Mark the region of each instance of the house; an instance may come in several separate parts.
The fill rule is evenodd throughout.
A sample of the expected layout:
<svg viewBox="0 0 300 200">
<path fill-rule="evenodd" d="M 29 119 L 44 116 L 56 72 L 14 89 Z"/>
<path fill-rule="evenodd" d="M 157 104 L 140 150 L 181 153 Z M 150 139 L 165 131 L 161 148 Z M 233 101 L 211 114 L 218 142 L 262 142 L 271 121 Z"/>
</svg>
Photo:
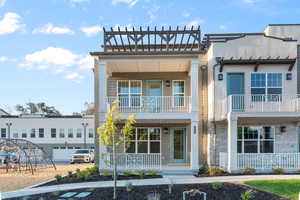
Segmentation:
<svg viewBox="0 0 300 200">
<path fill-rule="evenodd" d="M 5 115 L 9 115 L 9 113 L 8 113 L 4 110 L 0 108 L 0 116 Z"/>
<path fill-rule="evenodd" d="M 65 161 L 70 161 L 70 154 L 76 150 L 74 149 L 90 148 L 94 148 L 94 117 L 89 115 L 81 116 L 66 115 L 60 116 L 52 116 L 40 114 L 23 114 L 19 115 L 4 115 L 0 116 L 0 138 L 11 139 L 23 139 L 34 143 L 38 145 L 46 152 L 53 157 L 54 160 Z"/>
<path fill-rule="evenodd" d="M 300 168 L 299 140 L 300 100 L 297 95 L 300 90 L 300 67 L 298 63 L 299 52 L 298 41 L 300 29 L 300 25 L 278 25 L 274 24 L 267 26 L 263 33 L 206 34 L 202 40 L 200 28 L 171 29 L 162 27 L 162 29 L 116 30 L 104 31 L 103 51 L 90 53 L 94 57 L 95 91 L 95 100 L 97 112 L 94 124 L 99 125 L 104 121 L 106 110 L 113 100 L 119 99 L 119 109 L 125 119 L 130 113 L 135 113 L 137 121 L 134 131 L 134 137 L 128 141 L 130 145 L 119 153 L 119 165 L 124 169 L 171 169 L 169 168 L 196 170 L 203 164 L 216 165 L 230 172 L 237 172 L 242 170 L 246 167 L 252 167 L 260 171 L 270 170 L 277 167 L 293 170 Z M 111 153 L 107 149 L 96 143 L 96 149 L 111 159 Z M 109 168 L 110 164 L 100 162 L 100 166 Z"/>
</svg>

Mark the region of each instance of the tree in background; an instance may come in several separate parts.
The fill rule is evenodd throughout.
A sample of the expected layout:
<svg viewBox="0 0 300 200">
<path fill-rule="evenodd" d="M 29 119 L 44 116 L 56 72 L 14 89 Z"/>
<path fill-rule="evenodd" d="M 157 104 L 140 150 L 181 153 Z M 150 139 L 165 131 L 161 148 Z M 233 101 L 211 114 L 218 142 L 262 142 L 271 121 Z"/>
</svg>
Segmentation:
<svg viewBox="0 0 300 200">
<path fill-rule="evenodd" d="M 94 115 L 95 113 L 95 107 L 93 102 L 89 103 L 90 102 L 85 102 L 84 105 L 84 109 L 81 113 L 81 114 L 86 115 Z"/>
<path fill-rule="evenodd" d="M 18 104 L 16 105 L 15 109 L 22 114 L 33 114 L 40 113 L 50 115 L 61 115 L 61 113 L 53 106 L 47 106 L 46 103 L 42 102 L 38 103 L 29 102 L 24 105 Z"/>
<path fill-rule="evenodd" d="M 102 145 L 108 149 L 112 147 L 112 151 L 113 155 L 112 159 L 113 161 L 114 175 L 114 190 L 113 199 L 117 199 L 117 195 L 116 191 L 117 187 L 117 163 L 118 157 L 116 153 L 116 148 L 123 146 L 124 144 L 128 145 L 126 141 L 128 141 L 132 135 L 133 130 L 132 127 L 135 122 L 135 116 L 130 114 L 127 120 L 121 120 L 120 116 L 121 116 L 118 110 L 118 106 L 119 102 L 118 101 L 114 101 L 111 107 L 107 112 L 105 118 L 105 122 L 98 127 L 97 129 L 97 133 L 99 136 L 99 141 L 101 145 Z M 102 156 L 99 158 L 102 159 L 104 163 L 106 163 L 105 162 L 104 158 L 101 158 Z"/>
</svg>

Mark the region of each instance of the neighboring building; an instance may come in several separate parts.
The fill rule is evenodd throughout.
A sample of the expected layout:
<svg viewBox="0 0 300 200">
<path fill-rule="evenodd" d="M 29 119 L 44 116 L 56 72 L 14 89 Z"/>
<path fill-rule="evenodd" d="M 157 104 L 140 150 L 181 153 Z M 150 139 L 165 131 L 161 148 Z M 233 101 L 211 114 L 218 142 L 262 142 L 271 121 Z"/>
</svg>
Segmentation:
<svg viewBox="0 0 300 200">
<path fill-rule="evenodd" d="M 22 114 L 20 115 L 6 115 L 0 116 L 0 138 L 11 138 L 24 139 L 32 142 L 38 145 L 43 148 L 46 152 L 52 155 L 54 149 L 71 149 L 94 148 L 94 116 L 89 115 L 87 116 L 50 116 L 38 114 Z"/>
<path fill-rule="evenodd" d="M 300 25 L 268 25 L 263 33 L 209 34 L 201 41 L 199 29 L 149 30 L 104 31 L 103 52 L 91 52 L 95 60 L 94 72 L 95 76 L 95 104 L 97 111 L 95 118 L 95 125 L 103 123 L 108 105 L 115 99 L 119 99 L 119 109 L 125 119 L 130 113 L 135 113 L 137 120 L 134 137 L 129 141 L 130 145 L 120 156 L 125 158 L 120 163 L 121 168 L 151 168 L 166 169 L 170 167 L 180 169 L 185 167 L 196 171 L 202 164 L 217 165 L 231 172 L 237 172 L 246 167 L 253 167 L 259 171 L 270 170 L 277 167 L 293 170 L 300 169 L 300 134 L 299 130 L 300 120 L 300 99 L 298 95 L 300 88 L 300 45 L 298 41 L 300 32 Z M 110 153 L 103 147 L 99 147 L 96 143 L 96 151 L 107 152 L 108 158 Z"/>
</svg>

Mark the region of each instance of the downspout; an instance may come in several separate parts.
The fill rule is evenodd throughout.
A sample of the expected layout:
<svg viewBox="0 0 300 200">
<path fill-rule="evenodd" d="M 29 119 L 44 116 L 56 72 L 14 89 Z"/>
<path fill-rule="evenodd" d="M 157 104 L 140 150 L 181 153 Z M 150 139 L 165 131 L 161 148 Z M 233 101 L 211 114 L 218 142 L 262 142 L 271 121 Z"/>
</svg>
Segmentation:
<svg viewBox="0 0 300 200">
<path fill-rule="evenodd" d="M 222 57 L 217 57 L 215 58 L 216 64 L 213 65 L 213 83 L 214 81 L 213 93 L 214 97 L 213 98 L 213 103 L 214 107 L 213 112 L 213 137 L 214 153 L 214 165 L 218 164 L 215 162 L 217 161 L 216 156 L 217 151 L 216 148 L 216 122 L 215 117 L 216 113 L 215 115 L 216 101 L 215 96 L 216 92 L 215 87 L 215 83 L 216 79 L 215 81 L 216 68 L 220 63 L 220 62 L 222 59 Z"/>
</svg>

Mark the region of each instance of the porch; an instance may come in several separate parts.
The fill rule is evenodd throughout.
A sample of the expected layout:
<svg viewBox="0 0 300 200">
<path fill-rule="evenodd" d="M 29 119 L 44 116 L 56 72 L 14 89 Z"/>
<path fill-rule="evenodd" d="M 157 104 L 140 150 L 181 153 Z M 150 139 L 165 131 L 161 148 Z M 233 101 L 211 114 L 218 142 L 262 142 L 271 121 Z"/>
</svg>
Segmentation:
<svg viewBox="0 0 300 200">
<path fill-rule="evenodd" d="M 191 154 L 191 142 L 190 125 L 183 127 L 170 127 L 150 128 L 140 127 L 136 128 L 134 132 L 136 133 L 128 143 L 128 147 L 124 148 L 124 151 L 116 153 L 116 160 L 117 166 L 119 171 L 130 170 L 142 170 L 153 169 L 165 172 L 186 171 L 191 171 L 191 169 L 198 169 L 198 163 L 196 164 L 192 163 L 191 156 L 196 156 L 195 152 Z M 100 169 L 113 169 L 114 163 L 112 152 L 102 152 L 102 162 L 100 162 Z"/>
</svg>

